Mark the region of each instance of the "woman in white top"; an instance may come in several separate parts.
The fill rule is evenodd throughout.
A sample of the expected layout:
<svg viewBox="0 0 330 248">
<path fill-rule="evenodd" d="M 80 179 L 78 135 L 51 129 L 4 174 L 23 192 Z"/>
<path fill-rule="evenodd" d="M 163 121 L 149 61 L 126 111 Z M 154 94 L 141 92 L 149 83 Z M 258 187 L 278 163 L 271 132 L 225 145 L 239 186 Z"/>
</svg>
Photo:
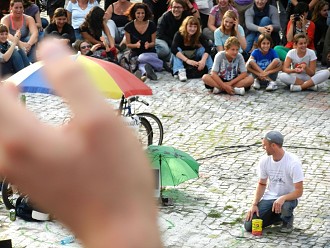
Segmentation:
<svg viewBox="0 0 330 248">
<path fill-rule="evenodd" d="M 79 30 L 80 25 L 84 22 L 86 16 L 89 12 L 94 6 L 99 6 L 98 2 L 94 0 L 71 0 L 70 2 L 69 0 L 67 7 L 66 7 L 68 18 L 68 23 L 72 25 L 75 31 L 75 36 L 78 41 L 78 39 L 82 40 L 82 37 Z"/>
<path fill-rule="evenodd" d="M 317 58 L 314 51 L 307 48 L 307 38 L 305 34 L 295 34 L 293 41 L 294 45 L 296 48 L 289 51 L 287 55 L 282 69 L 283 73 L 279 77 L 281 81 L 290 86 L 290 91 L 301 91 L 306 89 L 317 90 L 319 84 L 327 80 L 329 76 L 330 72 L 326 69 L 324 70 L 316 71 L 316 62 Z"/>
</svg>

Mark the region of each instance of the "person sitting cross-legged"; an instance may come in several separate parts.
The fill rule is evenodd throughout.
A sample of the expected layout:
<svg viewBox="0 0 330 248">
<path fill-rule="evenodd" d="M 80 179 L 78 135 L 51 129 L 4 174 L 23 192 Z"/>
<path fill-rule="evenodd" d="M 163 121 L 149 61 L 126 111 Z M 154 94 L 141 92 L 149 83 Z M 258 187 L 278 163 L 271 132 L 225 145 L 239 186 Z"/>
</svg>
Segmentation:
<svg viewBox="0 0 330 248">
<path fill-rule="evenodd" d="M 272 91 L 277 89 L 276 81 L 278 74 L 282 67 L 282 63 L 279 58 L 275 50 L 271 48 L 272 44 L 272 37 L 268 34 L 261 34 L 259 37 L 257 42 L 258 48 L 253 51 L 249 59 L 246 64 L 247 70 L 252 73 L 255 78 L 252 87 L 255 89 L 260 89 L 260 82 L 266 82 L 267 84 L 266 91 Z"/>
<path fill-rule="evenodd" d="M 232 94 L 245 95 L 245 89 L 249 89 L 253 82 L 253 77 L 248 74 L 246 69 L 244 60 L 243 56 L 239 53 L 240 41 L 235 37 L 233 36 L 228 38 L 224 45 L 225 51 L 218 52 L 215 57 L 213 66 L 211 74 L 205 74 L 202 78 L 206 88 L 212 89 L 213 93 L 219 93 L 220 91 L 224 91 L 232 95 Z"/>
<path fill-rule="evenodd" d="M 180 81 L 185 81 L 189 78 L 199 78 L 205 73 L 204 71 L 208 72 L 212 69 L 213 61 L 210 55 L 210 48 L 207 41 L 201 34 L 201 28 L 199 20 L 193 16 L 186 17 L 178 31 L 175 35 L 172 44 L 171 50 L 173 54 L 173 75 L 179 78 Z M 195 72 L 190 74 L 191 70 L 186 71 L 187 66 Z"/>
<path fill-rule="evenodd" d="M 328 79 L 330 73 L 327 69 L 316 71 L 316 62 L 317 58 L 315 52 L 312 50 L 307 48 L 307 39 L 306 35 L 302 34 L 296 34 L 293 39 L 293 43 L 296 48 L 289 51 L 284 62 L 283 69 L 283 73 L 279 77 L 282 82 L 290 86 L 290 91 L 300 91 L 304 90 L 309 89 L 316 91 L 318 90 L 318 85 Z"/>
</svg>

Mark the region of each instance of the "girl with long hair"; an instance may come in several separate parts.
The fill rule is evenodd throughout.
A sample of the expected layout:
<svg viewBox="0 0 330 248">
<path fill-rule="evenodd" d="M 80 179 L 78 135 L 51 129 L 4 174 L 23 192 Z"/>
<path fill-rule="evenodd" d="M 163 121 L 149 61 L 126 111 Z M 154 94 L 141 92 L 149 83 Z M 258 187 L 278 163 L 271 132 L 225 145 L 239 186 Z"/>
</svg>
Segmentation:
<svg viewBox="0 0 330 248">
<path fill-rule="evenodd" d="M 45 30 L 45 36 L 53 35 L 54 36 L 60 38 L 58 39 L 63 39 L 67 41 L 67 43 L 71 45 L 71 44 L 75 42 L 76 38 L 75 37 L 75 33 L 73 27 L 69 24 L 67 22 L 67 11 L 63 8 L 57 8 L 54 13 L 53 18 L 50 25 L 49 24 Z"/>
<path fill-rule="evenodd" d="M 237 15 L 236 19 L 238 19 L 238 13 L 234 6 L 234 1 L 232 0 L 217 0 L 217 5 L 213 6 L 211 10 L 209 15 L 208 20 L 207 28 L 204 28 L 203 33 L 206 38 L 210 40 L 214 41 L 214 33 L 221 24 L 224 16 L 227 11 L 230 10 L 235 11 L 233 12 Z"/>
<path fill-rule="evenodd" d="M 125 25 L 125 35 L 127 46 L 130 50 L 131 48 L 132 57 L 137 57 L 138 65 L 138 69 L 137 74 L 142 75 L 146 75 L 149 79 L 153 80 L 157 80 L 157 76 L 154 70 L 161 71 L 163 67 L 163 61 L 158 58 L 155 48 L 156 30 L 156 26 L 150 19 L 152 18 L 152 14 L 149 8 L 146 4 L 142 3 L 136 3 L 131 6 L 127 12 L 128 17 L 131 21 Z"/>
<path fill-rule="evenodd" d="M 93 44 L 100 44 L 102 48 L 109 52 L 112 47 L 113 49 L 115 44 L 113 38 L 107 25 L 105 20 L 103 18 L 105 13 L 103 9 L 97 6 L 94 6 L 90 11 L 87 15 L 86 14 L 85 20 L 81 26 L 80 27 L 80 32 L 84 40 L 86 40 Z M 106 39 L 104 37 L 105 35 Z"/>
<path fill-rule="evenodd" d="M 318 85 L 323 82 L 327 80 L 330 74 L 329 70 L 325 69 L 324 70 L 316 71 L 316 62 L 317 58 L 315 52 L 307 47 L 308 37 L 304 34 L 299 33 L 295 35 L 293 39 L 294 47 L 296 47 L 288 52 L 282 68 L 283 73 L 279 77 L 282 82 L 290 86 L 290 91 L 300 91 L 308 89 L 316 91 L 318 90 Z"/>
<path fill-rule="evenodd" d="M 229 37 L 233 36 L 237 37 L 240 43 L 240 47 L 239 52 L 242 53 L 246 48 L 247 43 L 246 42 L 245 35 L 243 27 L 239 24 L 238 16 L 237 15 L 234 11 L 230 10 L 229 10 L 224 14 L 220 27 L 215 30 L 214 34 L 215 46 L 216 46 L 218 51 L 223 51 L 224 49 L 224 44 Z"/>
<path fill-rule="evenodd" d="M 325 38 L 326 33 L 328 28 L 327 22 L 329 6 L 329 2 L 322 0 L 320 0 L 315 6 L 313 11 L 311 20 L 314 22 L 315 26 L 315 30 L 317 30 L 317 32 L 315 32 L 314 39 L 314 43 L 316 50 L 318 59 L 321 60 L 322 58 L 322 52 L 324 44 Z"/>
<path fill-rule="evenodd" d="M 260 82 L 266 82 L 267 84 L 266 91 L 272 91 L 277 89 L 276 81 L 278 73 L 281 69 L 282 62 L 279 59 L 277 54 L 274 49 L 272 49 L 273 42 L 271 36 L 268 34 L 261 34 L 258 39 L 257 46 L 259 47 L 252 52 L 250 57 L 246 64 L 246 69 L 247 67 L 248 72 L 252 73 L 254 78 L 254 82 L 252 86 L 255 89 L 260 89 Z"/>
<path fill-rule="evenodd" d="M 180 81 L 187 81 L 187 76 L 185 68 L 190 65 L 190 66 L 195 67 L 195 70 L 202 72 L 207 68 L 206 72 L 211 70 L 213 62 L 210 53 L 210 48 L 207 41 L 201 34 L 201 28 L 199 20 L 193 16 L 187 16 L 184 20 L 178 31 L 175 35 L 172 43 L 171 50 L 173 54 L 173 75 L 178 77 Z"/>
</svg>

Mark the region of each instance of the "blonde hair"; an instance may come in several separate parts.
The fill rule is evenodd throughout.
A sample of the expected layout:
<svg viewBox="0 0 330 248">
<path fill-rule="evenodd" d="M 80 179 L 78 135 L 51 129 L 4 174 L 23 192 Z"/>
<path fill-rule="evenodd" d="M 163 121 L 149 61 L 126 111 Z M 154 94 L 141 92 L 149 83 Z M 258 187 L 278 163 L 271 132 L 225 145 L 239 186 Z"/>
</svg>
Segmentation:
<svg viewBox="0 0 330 248">
<path fill-rule="evenodd" d="M 226 18 L 232 18 L 233 20 L 237 20 L 237 16 L 235 12 L 232 10 L 227 10 L 224 15 L 222 19 L 221 24 L 219 28 L 223 34 L 225 34 L 225 30 L 224 21 Z M 237 34 L 235 29 L 234 26 L 231 29 L 230 36 L 236 36 Z"/>
<path fill-rule="evenodd" d="M 196 46 L 199 44 L 199 40 L 201 33 L 201 28 L 199 20 L 195 17 L 193 16 L 189 16 L 185 18 L 181 25 L 179 29 L 179 33 L 184 37 L 184 43 L 192 46 Z M 196 33 L 189 37 L 187 30 L 187 26 L 190 25 L 196 25 L 197 27 Z"/>
</svg>

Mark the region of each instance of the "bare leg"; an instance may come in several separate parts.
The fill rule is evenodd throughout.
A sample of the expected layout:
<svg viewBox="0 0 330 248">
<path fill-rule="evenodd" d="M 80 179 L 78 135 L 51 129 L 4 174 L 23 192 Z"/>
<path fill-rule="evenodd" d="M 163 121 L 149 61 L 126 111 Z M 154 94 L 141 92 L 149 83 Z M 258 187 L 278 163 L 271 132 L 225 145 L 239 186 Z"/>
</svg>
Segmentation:
<svg viewBox="0 0 330 248">
<path fill-rule="evenodd" d="M 238 88 L 242 87 L 246 88 L 250 87 L 253 83 L 254 79 L 252 76 L 248 76 L 243 79 L 234 84 L 233 87 L 238 87 Z"/>
</svg>

